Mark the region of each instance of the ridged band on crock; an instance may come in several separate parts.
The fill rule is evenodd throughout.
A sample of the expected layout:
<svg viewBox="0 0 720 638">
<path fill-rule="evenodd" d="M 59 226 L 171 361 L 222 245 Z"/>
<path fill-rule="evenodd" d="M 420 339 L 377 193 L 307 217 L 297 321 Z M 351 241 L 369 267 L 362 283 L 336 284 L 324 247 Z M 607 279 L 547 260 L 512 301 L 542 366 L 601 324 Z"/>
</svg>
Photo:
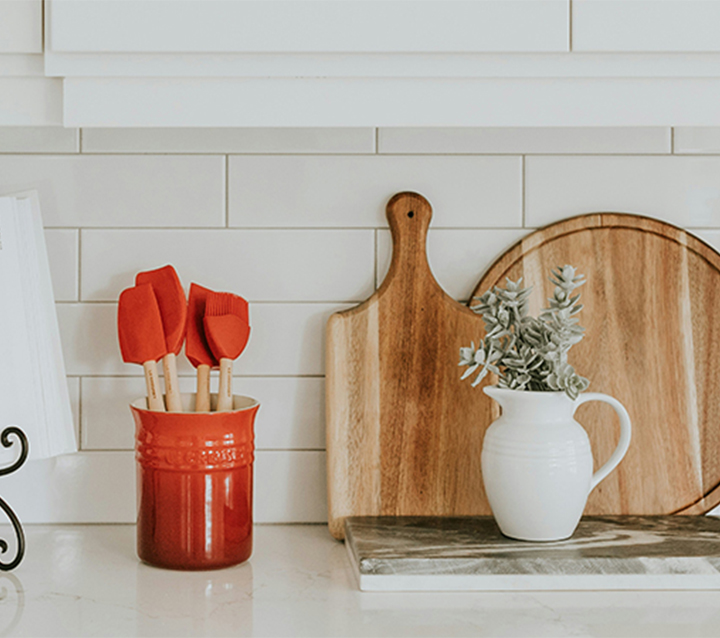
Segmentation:
<svg viewBox="0 0 720 638">
<path fill-rule="evenodd" d="M 136 446 L 136 459 L 142 466 L 157 469 L 201 471 L 206 470 L 220 470 L 237 468 L 252 464 L 254 459 L 252 442 L 228 445 L 227 442 L 218 442 L 214 445 L 208 445 L 209 441 L 202 439 L 194 441 L 183 440 L 174 445 L 170 446 L 138 440 Z"/>
</svg>

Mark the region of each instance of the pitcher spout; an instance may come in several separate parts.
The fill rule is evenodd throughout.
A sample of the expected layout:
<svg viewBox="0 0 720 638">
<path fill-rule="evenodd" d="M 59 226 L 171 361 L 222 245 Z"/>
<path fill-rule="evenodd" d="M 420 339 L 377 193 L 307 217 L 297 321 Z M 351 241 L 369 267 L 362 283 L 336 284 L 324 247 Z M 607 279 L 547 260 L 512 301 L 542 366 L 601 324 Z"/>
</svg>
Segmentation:
<svg viewBox="0 0 720 638">
<path fill-rule="evenodd" d="M 504 416 L 513 419 L 520 419 L 535 423 L 545 421 L 556 421 L 572 418 L 578 403 L 572 400 L 563 392 L 553 392 L 514 390 L 492 386 L 484 386 L 483 391 L 500 405 Z"/>
</svg>

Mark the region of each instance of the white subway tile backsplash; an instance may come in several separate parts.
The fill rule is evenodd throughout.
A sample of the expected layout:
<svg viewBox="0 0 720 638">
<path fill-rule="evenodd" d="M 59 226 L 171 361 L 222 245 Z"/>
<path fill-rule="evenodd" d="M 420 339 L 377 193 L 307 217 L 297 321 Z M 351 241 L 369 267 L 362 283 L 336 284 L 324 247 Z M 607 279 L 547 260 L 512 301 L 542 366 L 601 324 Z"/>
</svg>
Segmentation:
<svg viewBox="0 0 720 638">
<path fill-rule="evenodd" d="M 233 383 L 234 393 L 256 398 L 262 404 L 255 423 L 255 447 L 260 450 L 298 449 L 303 450 L 323 450 L 325 446 L 324 417 L 324 380 L 320 377 L 236 377 Z M 87 377 L 82 380 L 82 449 L 87 450 L 132 450 L 134 445 L 134 427 L 128 404 L 134 400 L 145 395 L 144 377 Z M 194 377 L 180 377 L 180 391 L 195 393 L 196 383 Z M 211 386 L 213 391 L 217 391 L 217 377 L 213 374 Z"/>
<path fill-rule="evenodd" d="M 608 153 L 612 154 L 633 153 L 657 154 L 670 152 L 670 128 L 656 127 L 633 128 L 611 127 L 585 128 L 571 127 L 529 128 L 472 128 L 468 127 L 446 128 L 380 128 L 378 132 L 378 153 L 456 154 L 557 154 Z"/>
<path fill-rule="evenodd" d="M 51 229 L 45 231 L 45 236 L 54 294 L 56 301 L 78 301 L 78 231 L 73 229 Z"/>
<path fill-rule="evenodd" d="M 134 453 L 129 451 L 94 451 L 60 456 L 46 460 L 28 462 L 21 471 L 3 478 L 3 498 L 10 502 L 23 523 L 134 523 L 136 519 L 136 470 Z M 317 451 L 259 451 L 255 453 L 254 476 L 254 520 L 259 523 L 300 522 L 323 522 L 327 518 L 325 466 L 325 453 Z"/>
<path fill-rule="evenodd" d="M 373 232 L 369 230 L 224 230 L 82 230 L 82 300 L 116 300 L 123 288 L 133 285 L 135 272 L 172 262 L 187 287 L 193 281 L 214 289 L 234 291 L 251 301 L 347 301 L 364 299 L 373 292 L 374 256 Z"/>
<path fill-rule="evenodd" d="M 274 153 L 302 154 L 307 153 L 375 153 L 375 130 L 371 128 L 170 128 L 158 129 L 134 128 L 88 128 L 83 131 L 83 153 Z"/>
<path fill-rule="evenodd" d="M 235 366 L 234 393 L 254 396 L 262 404 L 256 420 L 255 519 L 259 522 L 324 522 L 326 514 L 324 383 L 325 329 L 329 315 L 368 297 L 386 275 L 391 255 L 391 236 L 384 217 L 387 199 L 400 190 L 417 190 L 429 198 L 436 212 L 428 238 L 428 258 L 437 280 L 451 296 L 464 302 L 493 260 L 534 228 L 572 215 L 600 211 L 632 212 L 657 217 L 687 228 L 720 250 L 720 128 L 675 128 L 673 150 L 669 128 L 455 129 L 379 129 L 377 156 L 373 129 L 85 129 L 79 155 L 77 129 L 0 127 L 0 192 L 38 189 L 40 194 L 73 412 L 83 452 L 28 464 L 21 473 L 4 478 L 3 493 L 25 522 L 134 522 L 135 514 L 134 424 L 127 403 L 145 393 L 141 366 L 122 363 L 117 340 L 117 295 L 133 283 L 135 272 L 172 262 L 187 287 L 191 281 L 241 294 L 251 301 L 251 339 Z M 180 355 L 180 390 L 194 392 L 196 370 Z"/>
<path fill-rule="evenodd" d="M 625 212 L 651 216 L 685 227 L 720 227 L 720 158 L 701 157 L 527 157 L 526 162 L 526 225 L 541 226 L 569 216 L 594 212 Z"/>
<path fill-rule="evenodd" d="M 438 282 L 449 295 L 457 300 L 468 300 L 485 270 L 508 248 L 528 233 L 529 229 L 431 229 L 428 234 L 428 257 L 431 268 Z M 389 230 L 378 230 L 378 287 L 386 275 L 390 264 L 392 251 L 392 238 Z"/>
<path fill-rule="evenodd" d="M 44 224 L 50 227 L 201 227 L 225 226 L 225 158 L 220 156 L 67 156 L 0 155 L 0 192 L 11 192 L 35 189 L 39 191 Z"/>
<path fill-rule="evenodd" d="M 79 151 L 79 129 L 54 126 L 37 126 L 35 127 L 0 127 L 0 153 L 75 153 Z"/>
<path fill-rule="evenodd" d="M 352 307 L 352 304 L 294 303 L 255 303 L 250 306 L 252 332 L 248 345 L 235 365 L 235 374 L 249 376 L 324 375 L 324 343 L 325 325 L 329 316 L 334 312 Z M 136 376 L 142 371 L 138 365 L 122 363 L 117 338 L 117 305 L 113 303 L 89 303 L 73 304 L 57 304 L 59 324 L 67 374 L 75 376 Z M 194 375 L 194 370 L 183 355 L 178 360 L 178 371 L 184 375 Z"/>
<path fill-rule="evenodd" d="M 674 129 L 674 152 L 677 154 L 720 154 L 720 127 L 678 127 Z"/>
<path fill-rule="evenodd" d="M 229 226 L 248 227 L 367 227 L 386 226 L 385 205 L 396 192 L 407 190 L 418 191 L 428 198 L 436 212 L 433 223 L 435 227 L 463 227 L 472 226 L 505 227 L 522 226 L 522 163 L 520 157 L 447 157 L 315 156 L 309 157 L 273 156 L 248 157 L 231 156 L 229 167 Z"/>
</svg>

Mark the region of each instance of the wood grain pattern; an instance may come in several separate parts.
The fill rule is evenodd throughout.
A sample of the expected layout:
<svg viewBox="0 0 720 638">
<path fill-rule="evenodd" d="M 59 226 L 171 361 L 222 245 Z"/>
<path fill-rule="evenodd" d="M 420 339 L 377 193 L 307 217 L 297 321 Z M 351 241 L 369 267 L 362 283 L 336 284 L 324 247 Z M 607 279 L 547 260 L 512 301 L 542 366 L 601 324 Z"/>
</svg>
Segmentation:
<svg viewBox="0 0 720 638">
<path fill-rule="evenodd" d="M 477 420 L 490 409 L 490 399 L 460 379 L 459 348 L 482 336 L 482 319 L 444 293 L 434 278 L 426 258 L 426 236 L 432 213 L 431 205 L 417 193 L 399 193 L 388 203 L 387 212 L 394 245 L 391 267 L 381 287 L 365 302 L 350 310 L 332 315 L 327 324 L 326 382 L 328 487 L 330 532 L 337 538 L 343 538 L 343 518 L 353 515 L 463 515 L 491 513 L 481 484 L 480 455 L 484 428 Z"/>
<path fill-rule="evenodd" d="M 530 313 L 536 313 L 554 288 L 546 277 L 552 266 L 571 264 L 588 277 L 582 289 L 584 308 L 578 318 L 587 331 L 584 340 L 570 351 L 570 363 L 591 381 L 590 390 L 610 394 L 625 404 L 633 423 L 633 440 L 622 464 L 591 494 L 585 514 L 701 514 L 720 503 L 720 255 L 703 242 L 683 230 L 649 218 L 616 214 L 595 214 L 569 219 L 535 232 L 514 246 L 491 266 L 474 291 L 475 296 L 509 278 L 535 287 Z M 594 452 L 596 469 L 608 458 L 616 444 L 618 433 L 610 407 L 593 404 L 580 407 L 575 418 L 587 429 Z M 496 407 L 485 405 L 478 419 L 487 426 L 495 416 Z"/>
</svg>

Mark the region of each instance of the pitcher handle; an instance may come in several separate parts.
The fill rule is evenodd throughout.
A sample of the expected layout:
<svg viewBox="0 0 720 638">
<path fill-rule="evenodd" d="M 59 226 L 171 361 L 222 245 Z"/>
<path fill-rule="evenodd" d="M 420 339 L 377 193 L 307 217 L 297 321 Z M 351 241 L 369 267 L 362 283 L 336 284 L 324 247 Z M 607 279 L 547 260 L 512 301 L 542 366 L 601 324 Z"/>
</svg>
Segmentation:
<svg viewBox="0 0 720 638">
<path fill-rule="evenodd" d="M 600 393 L 586 393 L 579 396 L 577 402 L 577 406 L 592 401 L 598 401 L 606 403 L 612 406 L 616 412 L 619 418 L 621 431 L 618 443 L 614 451 L 606 463 L 597 471 L 593 474 L 589 493 L 603 480 L 613 471 L 624 457 L 629 447 L 631 436 L 631 422 L 628 413 L 622 404 L 617 400 L 610 396 Z"/>
</svg>

